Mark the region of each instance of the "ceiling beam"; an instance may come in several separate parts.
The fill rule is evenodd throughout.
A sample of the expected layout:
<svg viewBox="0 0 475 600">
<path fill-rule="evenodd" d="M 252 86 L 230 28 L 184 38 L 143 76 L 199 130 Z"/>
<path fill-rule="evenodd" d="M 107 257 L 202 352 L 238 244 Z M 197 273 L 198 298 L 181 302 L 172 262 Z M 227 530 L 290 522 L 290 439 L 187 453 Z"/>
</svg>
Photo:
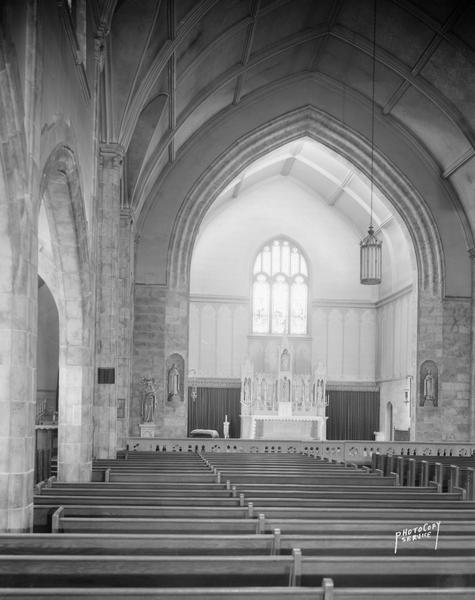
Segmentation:
<svg viewBox="0 0 475 600">
<path fill-rule="evenodd" d="M 345 178 L 337 188 L 334 193 L 329 196 L 326 200 L 329 206 L 334 206 L 338 200 L 342 195 L 347 187 L 354 176 L 354 171 L 349 170 L 345 177 Z"/>
</svg>

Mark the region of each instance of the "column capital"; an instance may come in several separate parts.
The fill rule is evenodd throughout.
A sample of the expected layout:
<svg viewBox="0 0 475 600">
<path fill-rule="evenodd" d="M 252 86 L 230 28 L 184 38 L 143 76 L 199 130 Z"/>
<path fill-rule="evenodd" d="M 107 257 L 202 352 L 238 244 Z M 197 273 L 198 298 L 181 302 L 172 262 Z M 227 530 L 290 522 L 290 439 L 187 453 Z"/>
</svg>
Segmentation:
<svg viewBox="0 0 475 600">
<path fill-rule="evenodd" d="M 122 166 L 125 153 L 125 149 L 121 144 L 117 143 L 101 143 L 99 148 L 100 154 L 101 166 L 106 166 L 114 168 L 118 168 Z"/>
<path fill-rule="evenodd" d="M 121 220 L 128 222 L 131 224 L 133 224 L 135 220 L 135 211 L 129 206 L 122 206 L 120 210 L 120 216 Z"/>
</svg>

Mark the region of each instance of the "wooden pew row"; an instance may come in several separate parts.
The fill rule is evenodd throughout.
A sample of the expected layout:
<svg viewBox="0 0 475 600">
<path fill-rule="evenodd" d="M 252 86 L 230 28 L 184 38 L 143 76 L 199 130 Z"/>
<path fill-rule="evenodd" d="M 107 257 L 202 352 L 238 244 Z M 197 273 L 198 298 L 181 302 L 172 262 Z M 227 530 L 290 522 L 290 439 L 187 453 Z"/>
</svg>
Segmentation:
<svg viewBox="0 0 475 600">
<path fill-rule="evenodd" d="M 181 586 L 184 576 L 191 587 L 204 586 L 260 586 L 264 585 L 317 586 L 324 577 L 331 577 L 336 587 L 359 586 L 426 586 L 443 587 L 448 585 L 475 586 L 475 556 L 442 556 L 437 554 L 429 556 L 382 555 L 344 556 L 303 556 L 299 549 L 294 549 L 293 554 L 288 556 L 155 556 L 103 555 L 99 556 L 67 555 L 0 555 L 0 578 L 4 587 L 50 586 L 53 579 L 57 586 L 86 587 L 106 585 L 143 587 L 162 586 Z"/>
<path fill-rule="evenodd" d="M 208 485 L 179 483 L 175 485 L 171 484 L 137 484 L 101 482 L 92 482 L 70 483 L 57 482 L 47 486 L 37 486 L 37 493 L 42 495 L 53 494 L 60 494 L 64 495 L 80 493 L 94 494 L 115 493 L 119 494 L 123 496 L 129 495 L 152 496 L 166 496 L 189 495 L 195 497 L 203 496 L 206 497 L 212 496 L 216 498 L 224 498 L 232 496 L 231 485 L 228 489 L 225 484 L 212 484 Z"/>
<path fill-rule="evenodd" d="M 466 489 L 470 499 L 475 499 L 474 492 L 474 481 L 475 457 L 449 457 L 403 456 L 385 455 L 375 452 L 372 457 L 372 472 L 377 471 L 387 474 L 392 471 L 398 473 L 401 485 L 417 485 L 427 486 L 429 481 L 433 481 L 437 483 L 440 490 L 449 490 L 462 485 Z"/>
<path fill-rule="evenodd" d="M 418 494 L 418 493 L 437 494 L 437 490 L 433 487 L 423 488 L 416 487 L 406 488 L 390 485 L 383 485 L 379 486 L 371 485 L 348 484 L 347 482 L 340 484 L 331 483 L 327 484 L 289 484 L 285 482 L 279 483 L 246 483 L 245 482 L 231 486 L 231 489 L 236 488 L 240 493 L 251 494 L 281 494 L 290 493 L 305 494 L 322 493 L 326 495 L 325 497 L 333 497 L 334 494 L 339 493 L 385 494 L 399 495 L 408 492 Z"/>
<path fill-rule="evenodd" d="M 314 508 L 285 506 L 281 507 L 255 506 L 250 503 L 245 507 L 231 507 L 145 506 L 141 507 L 114 505 L 74 505 L 62 506 L 62 512 L 63 516 L 90 517 L 165 518 L 211 519 L 256 519 L 260 513 L 265 513 L 267 517 L 274 519 L 366 519 L 370 520 L 381 519 L 405 519 L 410 522 L 427 521 L 459 520 L 464 521 L 473 519 L 475 523 L 475 503 L 466 503 L 459 509 L 428 509 L 417 506 L 413 508 L 408 507 L 404 508 L 368 507 L 355 506 L 347 507 L 321 507 Z"/>
<path fill-rule="evenodd" d="M 107 495 L 90 495 L 86 493 L 79 493 L 74 495 L 51 494 L 39 495 L 34 495 L 34 506 L 39 509 L 43 506 L 80 505 L 106 505 L 144 507 L 150 506 L 157 507 L 241 507 L 248 506 L 250 502 L 255 507 L 264 506 L 268 507 L 311 508 L 317 510 L 321 508 L 355 508 L 355 498 L 303 498 L 298 496 L 288 497 L 272 497 L 246 496 L 242 494 L 238 497 L 219 498 L 207 497 L 178 496 L 174 497 L 134 496 L 122 496 L 118 493 Z M 420 498 L 410 499 L 402 495 L 396 499 L 388 495 L 386 498 L 374 499 L 365 503 L 374 508 L 393 508 L 416 509 L 421 507 Z M 431 496 L 429 500 L 424 500 L 424 509 L 451 510 L 457 511 L 469 508 L 475 508 L 475 503 L 470 503 L 466 501 L 448 500 L 442 494 L 438 496 Z"/>
<path fill-rule="evenodd" d="M 472 600 L 475 596 L 475 587 L 449 587 L 438 589 L 433 587 L 381 588 L 368 587 L 352 588 L 334 588 L 331 579 L 327 580 L 332 583 L 324 589 L 313 587 L 287 587 L 209 588 L 91 588 L 84 589 L 72 588 L 38 588 L 34 589 L 0 588 L 1 598 L 5 600 L 74 600 L 105 600 L 118 598 L 120 600 L 141 600 L 146 597 L 155 600 L 314 600 L 431 600 L 435 598 L 447 600 Z"/>
<path fill-rule="evenodd" d="M 259 586 L 271 583 L 276 586 L 295 585 L 294 556 L 241 555 L 237 556 L 214 556 L 96 555 L 68 555 L 60 554 L 40 556 L 25 555 L 0 555 L 0 579 L 3 586 L 50 586 L 53 580 L 56 586 L 86 587 L 106 585 L 135 587 L 170 586 L 182 586 L 185 576 L 187 585 L 191 587 L 202 586 Z"/>
<path fill-rule="evenodd" d="M 218 482 L 229 480 L 236 484 L 241 483 L 281 483 L 286 482 L 293 485 L 305 484 L 324 484 L 328 485 L 335 484 L 358 485 L 393 486 L 397 484 L 396 476 L 382 477 L 376 474 L 360 475 L 343 474 L 339 475 L 311 475 L 295 476 L 288 473 L 284 476 L 263 474 L 249 475 L 236 473 L 230 474 L 219 471 L 215 474 L 194 476 L 190 481 L 199 482 L 209 482 L 214 481 Z M 158 473 L 150 472 L 118 471 L 110 470 L 108 478 L 105 471 L 102 480 L 106 479 L 111 482 L 132 482 L 141 483 L 145 482 L 166 483 L 179 482 L 182 475 L 162 475 Z M 93 476 L 98 474 L 103 475 L 103 471 L 93 471 Z"/>
<path fill-rule="evenodd" d="M 107 599 L 132 600 L 142 600 L 147 597 L 156 600 L 294 600 L 334 600 L 333 587 L 328 585 L 320 587 L 256 587 L 176 588 L 87 588 L 36 588 L 32 589 L 10 588 L 0 588 L 0 597 L 4 600 L 66 600 L 103 600 Z M 457 595 L 455 600 L 467 600 L 467 596 Z M 387 599 L 390 600 L 400 600 L 401 596 Z M 403 600 L 409 600 L 408 596 Z"/>
<path fill-rule="evenodd" d="M 97 533 L 87 534 L 0 534 L 0 555 L 5 554 L 39 554 L 43 556 L 48 554 L 113 555 L 221 555 L 252 555 L 257 554 L 266 555 L 291 554 L 293 548 L 299 548 L 307 555 L 364 554 L 393 555 L 395 548 L 395 534 L 376 535 L 358 534 L 339 534 L 331 536 L 315 534 L 285 534 L 276 528 L 272 534 L 222 535 L 177 533 L 173 534 L 155 534 L 145 535 L 112 533 L 106 536 Z M 444 533 L 443 527 L 437 541 L 437 553 L 448 555 L 475 555 L 475 535 L 449 535 Z M 435 535 L 411 543 L 399 543 L 397 552 L 413 555 L 434 553 Z"/>
<path fill-rule="evenodd" d="M 311 500 L 328 499 L 330 492 L 325 489 L 315 490 L 296 490 L 292 489 L 282 490 L 277 486 L 270 488 L 249 488 L 234 486 L 229 490 L 210 491 L 206 493 L 203 489 L 198 493 L 193 490 L 185 492 L 181 489 L 171 489 L 163 490 L 155 488 L 151 489 L 141 486 L 136 489 L 112 484 L 102 483 L 100 487 L 86 487 L 81 484 L 66 486 L 59 484 L 49 487 L 42 487 L 35 497 L 62 496 L 60 497 L 81 495 L 98 497 L 110 495 L 123 498 L 127 497 L 145 499 L 145 498 L 162 499 L 170 498 L 171 503 L 175 497 L 183 498 L 186 493 L 189 497 L 198 499 L 211 497 L 225 500 L 232 497 L 235 499 L 242 494 L 252 502 L 256 498 L 263 499 L 267 498 L 294 499 Z M 396 499 L 417 500 L 421 502 L 430 502 L 439 499 L 447 501 L 457 501 L 461 499 L 461 493 L 451 493 L 437 494 L 434 488 L 385 488 L 370 487 L 368 491 L 361 491 L 357 486 L 349 486 L 344 489 L 331 490 L 331 498 L 336 500 L 345 499 L 366 499 L 370 504 L 373 500 Z"/>
<path fill-rule="evenodd" d="M 175 533 L 198 534 L 254 534 L 271 533 L 278 528 L 285 534 L 308 534 L 333 535 L 344 534 L 367 535 L 395 535 L 395 532 L 431 521 L 427 519 L 416 521 L 409 521 L 405 518 L 377 519 L 349 518 L 345 520 L 337 519 L 269 518 L 262 512 L 257 519 L 232 519 L 162 518 L 92 517 L 64 516 L 64 509 L 60 508 L 54 514 L 52 521 L 52 533 L 121 533 L 154 534 Z M 444 535 L 475 536 L 475 520 L 446 519 L 440 523 Z"/>
<path fill-rule="evenodd" d="M 269 495 L 282 494 L 301 495 L 314 494 L 326 497 L 336 494 L 370 494 L 371 498 L 381 495 L 385 498 L 388 494 L 396 496 L 410 494 L 420 496 L 432 494 L 437 496 L 437 490 L 433 487 L 422 488 L 418 487 L 402 487 L 365 485 L 331 484 L 289 484 L 285 482 L 273 483 L 253 483 L 232 485 L 229 480 L 221 483 L 201 484 L 188 484 L 184 482 L 173 483 L 109 482 L 87 482 L 75 483 L 51 482 L 47 485 L 37 486 L 38 493 L 56 493 L 56 489 L 66 493 L 76 493 L 75 489 L 88 490 L 92 493 L 101 493 L 106 490 L 123 494 L 157 495 L 175 495 L 180 494 L 226 496 L 242 493 L 249 494 Z M 458 498 L 461 494 L 454 493 Z"/>
</svg>

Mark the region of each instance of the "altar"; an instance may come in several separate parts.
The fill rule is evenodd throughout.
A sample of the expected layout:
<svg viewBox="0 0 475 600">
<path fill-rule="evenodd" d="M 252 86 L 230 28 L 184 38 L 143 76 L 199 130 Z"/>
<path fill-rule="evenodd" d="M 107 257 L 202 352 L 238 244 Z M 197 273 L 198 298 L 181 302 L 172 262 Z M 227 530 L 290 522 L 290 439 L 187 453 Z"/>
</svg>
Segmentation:
<svg viewBox="0 0 475 600">
<path fill-rule="evenodd" d="M 251 425 L 251 439 L 307 440 L 325 440 L 325 425 L 326 417 L 316 416 L 293 416 L 283 417 L 276 415 L 253 415 Z"/>
<path fill-rule="evenodd" d="M 326 440 L 326 408 L 328 401 L 326 394 L 326 379 L 324 366 L 320 364 L 311 375 L 307 373 L 295 373 L 293 369 L 292 352 L 290 346 L 284 345 L 279 349 L 278 371 L 274 373 L 255 373 L 252 363 L 248 360 L 243 366 L 241 384 L 241 437 L 251 439 L 309 440 Z"/>
</svg>

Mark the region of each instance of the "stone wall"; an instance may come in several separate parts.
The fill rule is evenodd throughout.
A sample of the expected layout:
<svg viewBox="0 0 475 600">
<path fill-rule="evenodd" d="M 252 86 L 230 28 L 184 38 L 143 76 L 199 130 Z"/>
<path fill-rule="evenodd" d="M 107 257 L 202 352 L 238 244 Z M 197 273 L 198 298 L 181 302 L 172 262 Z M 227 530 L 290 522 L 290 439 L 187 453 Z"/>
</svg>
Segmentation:
<svg viewBox="0 0 475 600">
<path fill-rule="evenodd" d="M 426 296 L 419 302 L 419 330 L 418 363 L 419 367 L 425 360 L 432 360 L 437 364 L 439 372 L 438 399 L 438 406 L 428 403 L 421 407 L 420 398 L 420 374 L 418 374 L 415 390 L 416 414 L 416 440 L 432 441 L 468 440 L 470 436 L 470 377 L 471 355 L 471 299 L 451 298 L 440 301 L 436 298 L 431 299 Z"/>
<path fill-rule="evenodd" d="M 167 357 L 175 353 L 179 354 L 185 359 L 184 381 L 187 371 L 187 351 L 188 303 L 185 295 L 175 291 L 171 292 L 161 285 L 135 285 L 134 353 L 133 360 L 132 389 L 129 418 L 129 435 L 139 435 L 139 425 L 141 421 L 142 385 L 142 377 L 153 377 L 156 383 L 157 405 L 154 421 L 158 428 L 157 435 L 161 437 L 186 435 L 186 399 L 167 400 L 167 379 L 166 365 Z M 181 386 L 185 387 L 186 382 L 182 381 Z"/>
<path fill-rule="evenodd" d="M 443 416 L 442 440 L 470 440 L 470 393 L 471 339 L 471 299 L 445 299 L 443 305 L 443 353 L 444 357 L 443 366 L 440 373 L 438 408 Z"/>
</svg>

